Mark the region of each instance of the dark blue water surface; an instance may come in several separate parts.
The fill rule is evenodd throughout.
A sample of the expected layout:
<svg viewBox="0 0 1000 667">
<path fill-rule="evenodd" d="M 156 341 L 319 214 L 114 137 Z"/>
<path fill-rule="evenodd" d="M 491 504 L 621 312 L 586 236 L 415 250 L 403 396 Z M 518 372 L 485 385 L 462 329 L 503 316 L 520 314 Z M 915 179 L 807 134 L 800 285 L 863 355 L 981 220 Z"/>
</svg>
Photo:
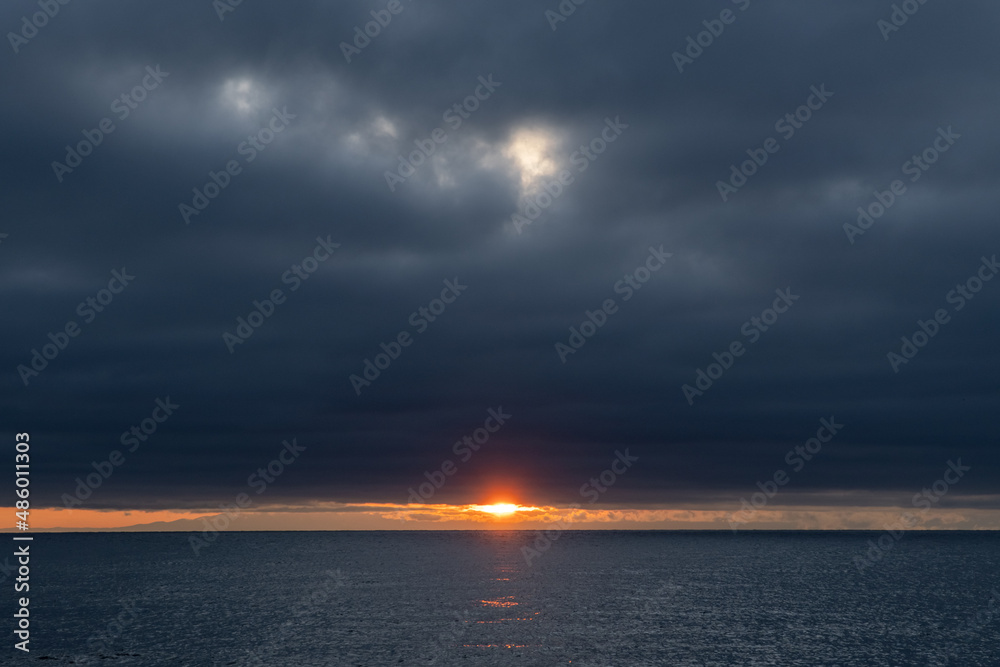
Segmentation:
<svg viewBox="0 0 1000 667">
<path fill-rule="evenodd" d="M 511 665 L 596 667 L 640 665 L 716 666 L 721 665 L 1000 665 L 1000 533 L 907 533 L 880 560 L 861 573 L 854 562 L 878 533 L 698 533 L 616 532 L 556 532 L 550 546 L 527 560 L 522 546 L 546 546 L 531 532 L 427 532 L 225 533 L 196 556 L 185 533 L 37 535 L 32 545 L 30 605 L 32 636 L 30 656 L 14 650 L 10 615 L 2 664 L 149 666 L 280 665 Z M 4 605 L 11 610 L 15 595 L 8 577 Z"/>
</svg>

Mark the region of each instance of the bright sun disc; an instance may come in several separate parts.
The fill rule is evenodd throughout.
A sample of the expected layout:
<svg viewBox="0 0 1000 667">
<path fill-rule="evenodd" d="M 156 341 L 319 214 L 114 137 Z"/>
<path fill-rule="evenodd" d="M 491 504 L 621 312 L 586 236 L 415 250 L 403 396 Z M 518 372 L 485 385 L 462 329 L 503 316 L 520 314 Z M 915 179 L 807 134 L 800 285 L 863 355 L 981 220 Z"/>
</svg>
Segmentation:
<svg viewBox="0 0 1000 667">
<path fill-rule="evenodd" d="M 501 515 L 509 515 L 519 510 L 518 506 L 514 504 L 500 503 L 498 504 L 474 506 L 474 509 L 481 511 L 486 512 L 500 516 Z"/>
</svg>

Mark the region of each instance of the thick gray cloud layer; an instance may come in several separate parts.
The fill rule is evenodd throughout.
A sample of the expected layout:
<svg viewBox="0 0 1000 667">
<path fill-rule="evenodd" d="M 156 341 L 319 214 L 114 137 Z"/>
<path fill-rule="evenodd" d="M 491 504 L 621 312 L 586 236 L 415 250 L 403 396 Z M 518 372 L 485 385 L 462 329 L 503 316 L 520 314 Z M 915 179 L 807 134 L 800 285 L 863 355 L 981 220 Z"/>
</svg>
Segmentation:
<svg viewBox="0 0 1000 667">
<path fill-rule="evenodd" d="M 949 458 L 974 467 L 948 499 L 993 493 L 998 485 L 996 347 L 1000 281 L 988 282 L 960 311 L 947 295 L 1000 250 L 997 228 L 1000 70 L 994 43 L 1000 10 L 990 2 L 927 2 L 886 40 L 877 22 L 891 19 L 891 2 L 585 3 L 551 29 L 556 3 L 410 2 L 348 63 L 341 47 L 385 2 L 244 2 L 221 20 L 208 0 L 170 3 L 69 3 L 30 39 L 0 56 L 5 91 L 2 246 L 4 408 L 9 432 L 31 431 L 36 496 L 54 505 L 115 448 L 127 460 L 86 504 L 91 507 L 191 507 L 227 501 L 293 437 L 308 450 L 261 498 L 262 504 L 321 500 L 399 502 L 447 457 L 461 465 L 434 501 L 477 502 L 506 487 L 528 502 L 579 502 L 579 487 L 626 447 L 641 460 L 602 500 L 635 504 L 707 504 L 750 493 L 831 415 L 846 426 L 793 478 L 795 493 L 856 491 L 912 494 L 939 478 Z M 278 287 L 288 299 L 231 355 L 222 336 Z M 563 168 L 575 177 L 540 217 L 517 231 L 510 216 Z M 554 347 L 609 297 L 619 306 L 605 325 L 563 364 Z M 451 446 L 500 406 L 513 416 L 469 462 L 460 462 Z M 349 379 L 404 329 L 414 342 L 358 396 Z M 243 169 L 188 225 L 177 208 L 234 158 Z M 390 192 L 385 175 L 439 127 L 447 134 L 430 161 Z M 772 136 L 781 148 L 725 202 L 716 185 Z M 681 390 L 736 340 L 747 351 L 691 405 Z M 951 318 L 897 373 L 886 358 L 940 308 Z M 883 216 L 851 242 L 844 228 L 897 178 L 907 187 Z M 60 182 L 51 165 L 108 117 L 116 128 Z M 81 331 L 26 387 L 18 372 L 71 319 Z M 181 407 L 132 453 L 118 441 L 166 396 Z M 76 308 L 123 267 L 136 278 L 90 323 Z M 661 246 L 673 255 L 628 302 L 613 286 Z M 468 289 L 420 334 L 408 319 L 455 278 Z M 680 72 L 672 56 L 728 8 L 735 20 Z M 801 298 L 753 343 L 740 329 L 787 288 Z M 313 251 L 319 236 L 341 246 L 294 292 L 281 276 Z M 941 127 L 961 136 L 913 183 L 903 164 L 933 144 Z M 294 118 L 250 163 L 237 148 L 285 108 Z M 571 156 L 607 128 L 606 118 L 628 126 L 582 174 Z M 501 84 L 454 130 L 443 115 L 490 76 Z M 123 119 L 111 103 L 147 78 L 147 65 L 170 73 Z M 807 102 L 815 85 L 833 93 L 791 137 L 775 123 Z M 38 5 L 16 1 L 0 12 L 3 30 L 18 32 Z"/>
</svg>

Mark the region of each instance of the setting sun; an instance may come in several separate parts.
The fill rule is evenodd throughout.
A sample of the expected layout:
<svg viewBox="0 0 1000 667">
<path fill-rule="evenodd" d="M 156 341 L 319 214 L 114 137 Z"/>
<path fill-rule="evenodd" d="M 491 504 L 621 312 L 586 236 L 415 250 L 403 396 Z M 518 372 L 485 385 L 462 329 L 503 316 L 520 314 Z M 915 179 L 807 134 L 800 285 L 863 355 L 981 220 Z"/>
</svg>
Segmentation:
<svg viewBox="0 0 1000 667">
<path fill-rule="evenodd" d="M 470 505 L 467 511 L 476 511 L 488 513 L 498 516 L 505 516 L 513 514 L 516 512 L 529 511 L 537 508 L 526 507 L 522 507 L 515 504 L 505 503 L 496 503 L 489 505 Z"/>
<path fill-rule="evenodd" d="M 483 510 L 489 512 L 499 515 L 507 515 L 515 512 L 519 509 L 517 505 L 511 504 L 501 503 L 482 507 Z"/>
</svg>

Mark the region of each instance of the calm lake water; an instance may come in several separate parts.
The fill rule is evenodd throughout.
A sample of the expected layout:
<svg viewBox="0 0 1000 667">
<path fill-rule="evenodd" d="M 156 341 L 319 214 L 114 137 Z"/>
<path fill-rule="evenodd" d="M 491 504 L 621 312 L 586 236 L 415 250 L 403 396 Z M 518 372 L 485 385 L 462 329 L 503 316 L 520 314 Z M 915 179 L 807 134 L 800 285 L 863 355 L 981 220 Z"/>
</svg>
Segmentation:
<svg viewBox="0 0 1000 667">
<path fill-rule="evenodd" d="M 1 664 L 97 664 L 113 666 L 317 665 L 510 665 L 596 667 L 618 666 L 829 665 L 1000 665 L 1000 533 L 908 533 L 881 560 L 861 574 L 853 561 L 879 533 L 749 533 L 564 532 L 529 564 L 521 547 L 536 545 L 531 532 L 435 532 L 225 533 L 195 556 L 185 533 L 37 535 L 32 545 L 31 592 L 31 656 L 12 649 L 11 617 Z M 4 605 L 13 610 L 14 596 L 7 578 Z"/>
</svg>

